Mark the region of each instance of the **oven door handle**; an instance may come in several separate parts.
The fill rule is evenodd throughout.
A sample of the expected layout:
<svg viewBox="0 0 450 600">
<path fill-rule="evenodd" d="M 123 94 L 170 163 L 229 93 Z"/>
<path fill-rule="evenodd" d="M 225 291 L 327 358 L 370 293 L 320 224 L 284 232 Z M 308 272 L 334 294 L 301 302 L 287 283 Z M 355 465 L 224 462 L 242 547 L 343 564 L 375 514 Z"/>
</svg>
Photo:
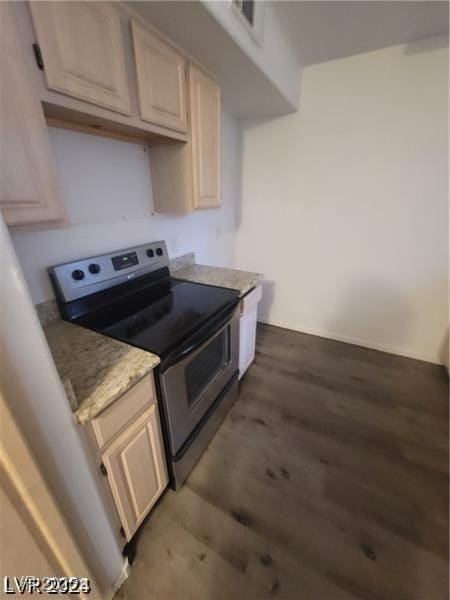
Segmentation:
<svg viewBox="0 0 450 600">
<path fill-rule="evenodd" d="M 201 328 L 199 332 L 189 337 L 186 343 L 166 357 L 160 364 L 160 372 L 163 373 L 169 368 L 187 357 L 199 349 L 224 327 L 231 319 L 240 300 L 238 297 L 233 304 L 222 310 L 218 316 L 205 327 Z"/>
</svg>

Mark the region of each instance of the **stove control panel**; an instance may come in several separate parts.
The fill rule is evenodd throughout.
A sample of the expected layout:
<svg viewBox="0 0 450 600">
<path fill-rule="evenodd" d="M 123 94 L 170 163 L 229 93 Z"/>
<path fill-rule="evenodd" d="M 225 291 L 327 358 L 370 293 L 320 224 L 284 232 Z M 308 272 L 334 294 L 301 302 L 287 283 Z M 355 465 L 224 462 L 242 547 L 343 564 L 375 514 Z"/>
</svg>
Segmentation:
<svg viewBox="0 0 450 600">
<path fill-rule="evenodd" d="M 93 257 L 89 257 L 71 262 L 58 265 L 48 268 L 49 274 L 59 300 L 63 302 L 69 302 L 109 288 L 153 271 L 170 266 L 165 241 L 158 241 Z"/>
<path fill-rule="evenodd" d="M 114 270 L 117 271 L 122 270 L 131 266 L 139 265 L 139 261 L 136 252 L 127 252 L 129 253 L 122 254 L 111 258 Z"/>
</svg>

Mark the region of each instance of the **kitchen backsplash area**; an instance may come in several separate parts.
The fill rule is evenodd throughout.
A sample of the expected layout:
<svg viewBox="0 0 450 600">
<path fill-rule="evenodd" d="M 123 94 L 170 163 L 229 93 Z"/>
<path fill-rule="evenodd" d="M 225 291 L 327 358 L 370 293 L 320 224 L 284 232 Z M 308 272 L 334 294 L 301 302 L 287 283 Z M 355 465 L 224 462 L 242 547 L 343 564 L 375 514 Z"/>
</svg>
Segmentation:
<svg viewBox="0 0 450 600">
<path fill-rule="evenodd" d="M 139 145 L 50 127 L 50 140 L 69 222 L 65 227 L 37 228 L 33 231 L 11 229 L 11 236 L 35 305 L 54 297 L 46 271 L 48 266 L 75 259 L 82 255 L 87 256 L 161 239 L 166 240 L 170 257 L 175 257 L 195 252 L 198 262 L 229 267 L 235 266 L 235 241 L 240 215 L 241 158 L 242 154 L 240 127 L 234 118 L 222 111 L 222 131 L 221 164 L 223 201 L 221 208 L 199 211 L 185 215 L 163 215 L 152 212 L 151 170 L 146 147 Z"/>
</svg>

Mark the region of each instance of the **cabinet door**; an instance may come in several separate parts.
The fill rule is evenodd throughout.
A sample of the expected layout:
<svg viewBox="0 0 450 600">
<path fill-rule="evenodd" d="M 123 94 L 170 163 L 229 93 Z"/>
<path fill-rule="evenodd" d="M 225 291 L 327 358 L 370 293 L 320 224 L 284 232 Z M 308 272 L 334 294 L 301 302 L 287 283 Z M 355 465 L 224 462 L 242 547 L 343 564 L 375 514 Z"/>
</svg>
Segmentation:
<svg viewBox="0 0 450 600">
<path fill-rule="evenodd" d="M 48 137 L 47 127 L 40 102 L 36 96 L 23 48 L 20 45 L 14 16 L 10 3 L 0 3 L 0 38 L 2 42 L 0 49 L 0 202 L 6 222 L 11 225 L 63 220 L 64 214 L 60 203 Z"/>
<path fill-rule="evenodd" d="M 49 88 L 66 94 L 121 113 L 130 114 L 130 104 L 120 17 L 115 7 L 105 2 L 29 2 L 30 8 L 45 66 L 44 71 Z"/>
<path fill-rule="evenodd" d="M 143 120 L 172 129 L 183 132 L 187 131 L 186 83 L 185 66 L 185 61 L 183 57 L 154 34 L 134 22 L 132 22 L 132 30 L 137 72 L 138 87 L 141 116 Z"/>
<path fill-rule="evenodd" d="M 130 540 L 139 525 L 148 513 L 166 486 L 168 480 L 162 444 L 157 405 L 155 403 L 147 410 L 108 447 L 101 456 L 108 473 L 108 480 L 117 509 L 128 540 Z"/>
<path fill-rule="evenodd" d="M 220 203 L 220 89 L 217 83 L 197 68 L 191 64 L 189 74 L 192 157 L 193 165 L 193 185 L 194 207 L 201 208 L 218 207 Z"/>
</svg>

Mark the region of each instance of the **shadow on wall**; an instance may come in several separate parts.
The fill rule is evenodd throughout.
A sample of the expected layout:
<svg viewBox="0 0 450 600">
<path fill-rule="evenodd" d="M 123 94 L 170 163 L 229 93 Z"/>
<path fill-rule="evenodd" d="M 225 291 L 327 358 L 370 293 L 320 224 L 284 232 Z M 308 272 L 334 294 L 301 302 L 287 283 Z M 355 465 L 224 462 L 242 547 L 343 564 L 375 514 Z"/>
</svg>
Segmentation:
<svg viewBox="0 0 450 600">
<path fill-rule="evenodd" d="M 449 44 L 449 39 L 448 34 L 444 34 L 435 36 L 411 42 L 405 44 L 404 55 L 413 55 L 420 54 L 431 51 L 447 48 Z"/>
<path fill-rule="evenodd" d="M 413 311 L 404 295 L 393 287 L 391 283 L 362 279 L 352 283 L 340 300 L 334 316 L 326 328 L 330 333 L 343 336 L 364 342 L 376 341 L 381 345 L 392 348 L 401 347 L 403 341 L 408 337 L 408 333 L 414 325 Z"/>
<path fill-rule="evenodd" d="M 402 350 L 410 339 L 412 330 L 420 326 L 415 317 L 415 310 L 407 296 L 397 289 L 391 283 L 362 279 L 354 282 L 336 304 L 334 316 L 315 334 L 327 337 L 327 334 L 350 343 L 354 342 L 366 347 L 379 348 L 388 352 L 392 350 L 395 354 L 403 354 Z M 270 312 L 274 301 L 276 282 L 271 280 L 263 280 L 262 298 L 258 306 L 258 321 L 270 322 Z M 436 361 L 445 366 L 449 372 L 449 357 L 450 351 L 449 326 L 448 322 L 443 325 L 443 333 L 439 346 L 436 350 Z M 434 289 L 430 284 L 429 289 Z"/>
<path fill-rule="evenodd" d="M 267 321 L 269 320 L 270 312 L 271 307 L 273 303 L 275 291 L 276 282 L 268 280 L 263 280 L 262 285 L 262 297 L 259 303 L 258 308 L 258 320 Z"/>
<path fill-rule="evenodd" d="M 416 310 L 407 296 L 389 282 L 377 281 L 360 279 L 352 284 L 340 299 L 333 317 L 326 325 L 326 329 L 332 335 L 365 345 L 374 347 L 378 346 L 382 349 L 395 351 L 407 347 L 409 341 L 418 335 L 417 329 L 421 326 L 416 317 Z M 442 363 L 448 362 L 448 332 L 446 337 L 435 351 Z"/>
<path fill-rule="evenodd" d="M 449 373 L 449 361 L 450 355 L 449 357 L 450 352 L 449 341 L 449 329 L 447 324 L 442 340 L 439 351 L 439 355 L 440 361 L 446 368 Z"/>
</svg>

